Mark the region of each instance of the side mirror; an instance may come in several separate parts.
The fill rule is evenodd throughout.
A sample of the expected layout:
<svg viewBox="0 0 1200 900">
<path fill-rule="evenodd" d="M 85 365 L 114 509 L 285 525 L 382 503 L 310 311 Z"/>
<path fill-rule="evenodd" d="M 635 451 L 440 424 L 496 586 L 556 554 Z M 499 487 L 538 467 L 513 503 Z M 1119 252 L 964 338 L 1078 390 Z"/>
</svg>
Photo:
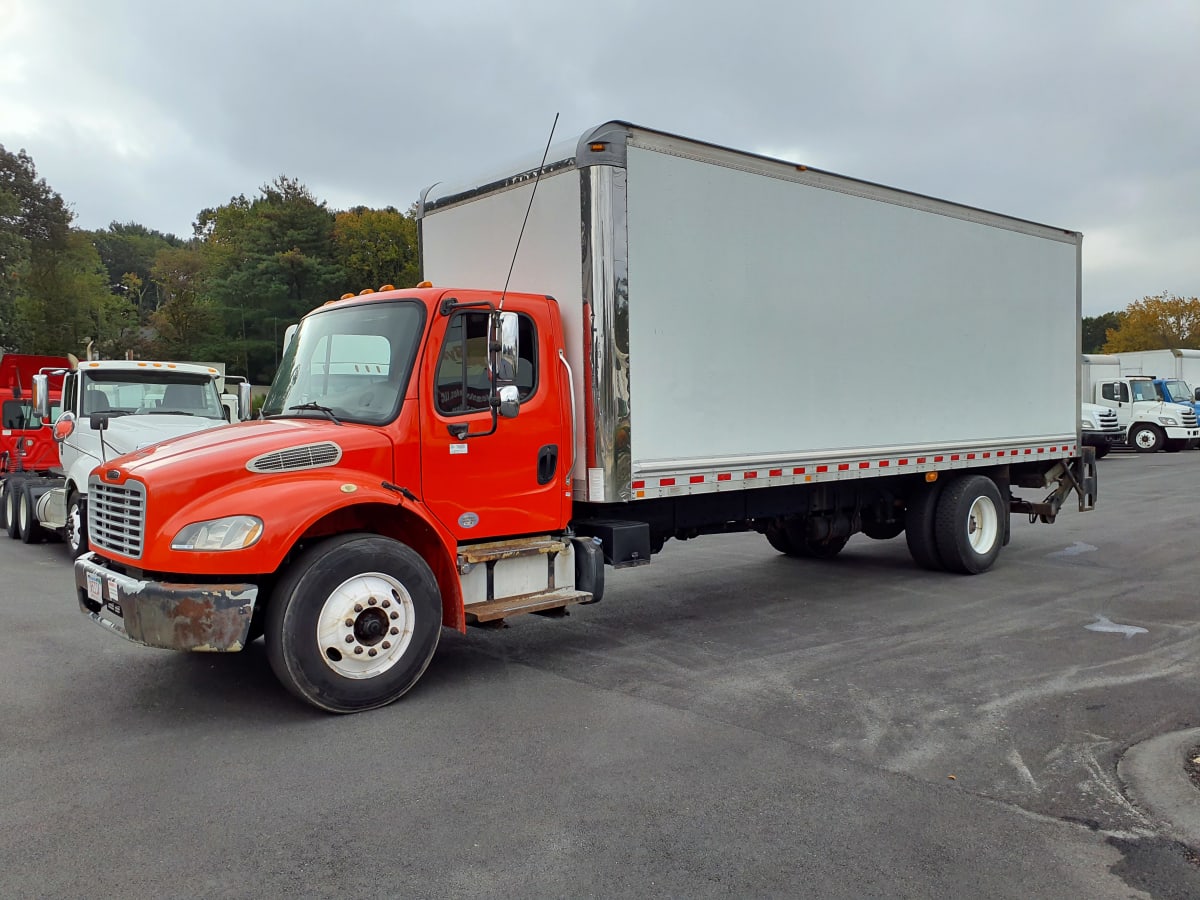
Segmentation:
<svg viewBox="0 0 1200 900">
<path fill-rule="evenodd" d="M 237 385 L 238 415 L 240 420 L 247 420 L 251 418 L 252 412 L 252 392 L 250 382 L 242 382 Z"/>
<path fill-rule="evenodd" d="M 511 385 L 516 381 L 519 356 L 519 333 L 518 314 L 509 312 L 500 312 L 493 317 L 491 343 L 494 352 L 493 367 L 495 382 L 498 386 Z"/>
<path fill-rule="evenodd" d="M 35 411 L 39 418 L 46 422 L 50 417 L 50 403 L 49 380 L 48 375 L 39 373 L 33 376 L 33 396 Z"/>
<path fill-rule="evenodd" d="M 504 385 L 499 388 L 498 394 L 499 400 L 498 411 L 500 416 L 504 418 L 511 419 L 517 417 L 520 408 L 519 395 L 519 389 L 514 385 Z"/>
</svg>

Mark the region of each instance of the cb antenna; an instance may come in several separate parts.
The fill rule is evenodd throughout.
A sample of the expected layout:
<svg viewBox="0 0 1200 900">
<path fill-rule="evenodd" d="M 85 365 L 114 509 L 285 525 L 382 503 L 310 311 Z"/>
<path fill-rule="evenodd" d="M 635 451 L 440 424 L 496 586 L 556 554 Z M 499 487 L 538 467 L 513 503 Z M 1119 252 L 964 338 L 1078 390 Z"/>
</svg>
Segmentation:
<svg viewBox="0 0 1200 900">
<path fill-rule="evenodd" d="M 556 113 L 543 155 L 541 164 L 538 168 L 526 213 L 519 233 L 517 242 L 498 307 L 502 311 L 504 301 L 511 278 L 515 263 L 540 179 L 544 170 L 550 147 L 559 117 L 559 113 Z"/>
</svg>

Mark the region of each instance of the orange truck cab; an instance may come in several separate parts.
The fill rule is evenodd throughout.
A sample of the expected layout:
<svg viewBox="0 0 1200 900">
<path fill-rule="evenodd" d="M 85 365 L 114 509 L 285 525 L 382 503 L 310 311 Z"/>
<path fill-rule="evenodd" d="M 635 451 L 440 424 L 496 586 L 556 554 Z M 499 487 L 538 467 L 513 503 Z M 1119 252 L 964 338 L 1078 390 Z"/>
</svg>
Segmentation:
<svg viewBox="0 0 1200 900">
<path fill-rule="evenodd" d="M 428 665 L 443 625 L 464 629 L 468 619 L 482 623 L 520 612 L 551 610 L 600 597 L 604 566 L 595 541 L 571 534 L 572 409 L 569 371 L 560 359 L 563 337 L 557 304 L 551 297 L 426 288 L 365 293 L 326 304 L 308 315 L 289 344 L 258 420 L 158 443 L 96 468 L 89 481 L 89 522 L 93 553 L 77 562 L 76 579 L 81 607 L 94 620 L 142 644 L 173 649 L 229 651 L 266 632 L 272 665 L 288 689 L 319 707 L 342 713 L 384 704 L 406 691 Z"/>
</svg>

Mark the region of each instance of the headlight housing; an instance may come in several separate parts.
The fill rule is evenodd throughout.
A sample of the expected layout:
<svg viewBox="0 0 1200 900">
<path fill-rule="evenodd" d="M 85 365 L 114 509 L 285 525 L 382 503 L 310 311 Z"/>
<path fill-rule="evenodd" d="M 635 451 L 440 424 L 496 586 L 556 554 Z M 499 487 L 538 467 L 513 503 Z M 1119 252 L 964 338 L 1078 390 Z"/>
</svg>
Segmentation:
<svg viewBox="0 0 1200 900">
<path fill-rule="evenodd" d="M 1166 416 L 1160 416 L 1159 419 L 1160 424 L 1168 426 L 1175 426 L 1178 424 L 1176 419 L 1172 417 Z"/>
<path fill-rule="evenodd" d="M 178 532 L 171 544 L 172 550 L 189 551 L 221 551 L 246 549 L 256 543 L 263 533 L 263 522 L 256 517 L 247 515 L 239 515 L 189 524 Z"/>
</svg>

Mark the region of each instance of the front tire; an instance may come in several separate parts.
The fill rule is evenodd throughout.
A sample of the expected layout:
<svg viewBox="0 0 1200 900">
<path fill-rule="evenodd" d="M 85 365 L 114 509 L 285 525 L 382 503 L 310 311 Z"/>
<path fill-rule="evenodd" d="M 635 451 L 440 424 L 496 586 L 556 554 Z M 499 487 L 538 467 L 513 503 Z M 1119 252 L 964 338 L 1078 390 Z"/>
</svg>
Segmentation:
<svg viewBox="0 0 1200 900">
<path fill-rule="evenodd" d="M 999 489 L 991 479 L 981 475 L 967 475 L 958 479 L 945 488 L 937 506 L 935 533 L 939 557 L 947 570 L 967 574 L 978 574 L 990 568 L 997 558 L 1001 549 L 1004 535 L 1003 516 L 1005 512 Z"/>
<path fill-rule="evenodd" d="M 1095 455 L 1096 459 L 1101 459 L 1107 455 L 1108 455 L 1111 449 L 1111 445 L 1107 444 L 1103 444 L 1095 447 Z"/>
<path fill-rule="evenodd" d="M 1166 452 L 1173 453 L 1179 452 L 1185 449 L 1187 442 L 1185 439 L 1167 439 L 1164 443 L 1164 448 Z"/>
<path fill-rule="evenodd" d="M 311 705 L 334 713 L 352 713 L 389 705 L 409 690 L 428 666 L 440 638 L 442 611 L 437 582 L 427 563 L 410 547 L 378 535 L 350 534 L 323 541 L 302 552 L 274 589 L 264 624 L 268 659 L 277 677 L 290 692 Z"/>
<path fill-rule="evenodd" d="M 68 549 L 73 559 L 77 559 L 89 550 L 89 544 L 86 527 L 86 502 L 76 491 L 72 491 L 69 497 L 67 510 L 65 536 Z"/>
<path fill-rule="evenodd" d="M 1129 442 L 1137 452 L 1148 453 L 1154 453 L 1163 448 L 1165 440 L 1164 434 L 1160 428 L 1150 424 L 1139 424 L 1132 426 L 1129 435 Z"/>
</svg>

